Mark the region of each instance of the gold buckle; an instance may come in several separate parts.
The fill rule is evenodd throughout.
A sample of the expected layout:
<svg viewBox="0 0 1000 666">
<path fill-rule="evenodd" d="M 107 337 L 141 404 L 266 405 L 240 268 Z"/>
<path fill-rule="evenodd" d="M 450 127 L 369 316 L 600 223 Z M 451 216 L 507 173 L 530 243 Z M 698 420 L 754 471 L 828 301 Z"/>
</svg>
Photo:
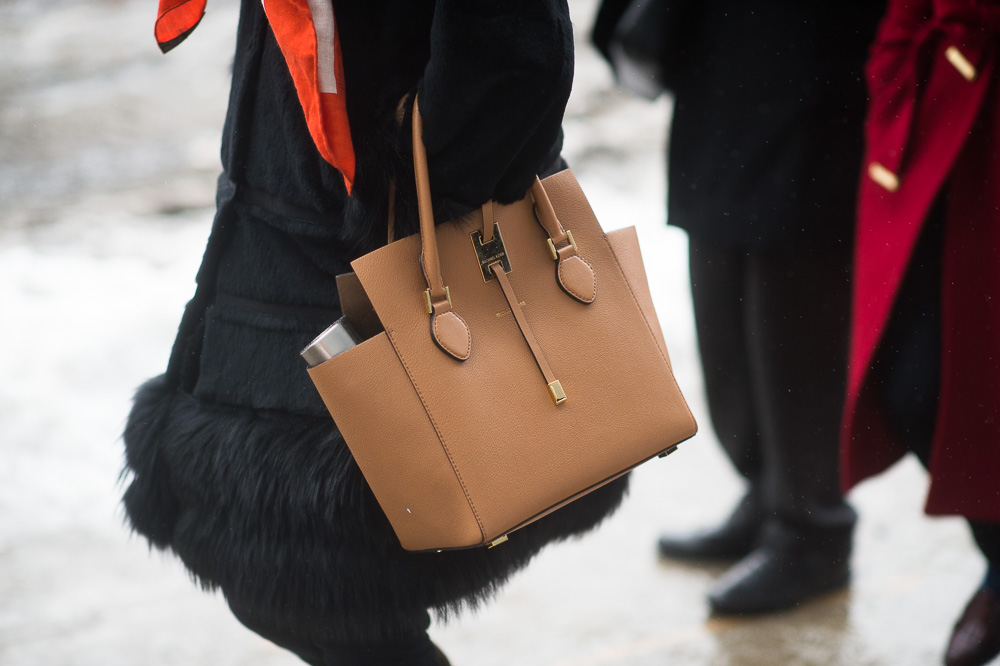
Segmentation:
<svg viewBox="0 0 1000 666">
<path fill-rule="evenodd" d="M 425 290 L 424 295 L 425 307 L 428 314 L 433 314 L 434 311 L 430 293 L 430 289 L 429 288 Z M 450 288 L 447 286 L 445 286 L 445 294 L 449 305 L 453 307 L 452 300 L 450 294 Z"/>
<path fill-rule="evenodd" d="M 558 261 L 559 257 L 553 241 L 550 236 L 547 240 L 549 250 L 553 260 Z M 571 230 L 566 230 L 565 232 L 571 245 L 576 252 L 578 250 Z"/>
<path fill-rule="evenodd" d="M 498 223 L 493 223 L 494 236 L 491 241 L 483 243 L 481 230 L 472 232 L 471 237 L 482 271 L 484 282 L 489 282 L 495 277 L 490 269 L 491 264 L 500 263 L 505 272 L 510 273 L 512 269 Z"/>
</svg>

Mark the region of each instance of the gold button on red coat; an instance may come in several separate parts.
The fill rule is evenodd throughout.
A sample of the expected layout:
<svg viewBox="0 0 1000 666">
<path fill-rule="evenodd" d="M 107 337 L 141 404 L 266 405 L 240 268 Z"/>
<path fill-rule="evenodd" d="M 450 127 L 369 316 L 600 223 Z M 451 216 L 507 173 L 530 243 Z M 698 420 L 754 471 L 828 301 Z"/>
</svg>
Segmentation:
<svg viewBox="0 0 1000 666">
<path fill-rule="evenodd" d="M 952 45 L 947 48 L 944 53 L 945 57 L 966 80 L 970 82 L 974 81 L 977 75 L 977 70 L 972 64 L 961 52 L 956 46 Z"/>
<path fill-rule="evenodd" d="M 899 186 L 899 176 L 878 162 L 874 161 L 868 165 L 868 176 L 875 182 L 890 192 L 894 192 L 898 190 Z"/>
</svg>

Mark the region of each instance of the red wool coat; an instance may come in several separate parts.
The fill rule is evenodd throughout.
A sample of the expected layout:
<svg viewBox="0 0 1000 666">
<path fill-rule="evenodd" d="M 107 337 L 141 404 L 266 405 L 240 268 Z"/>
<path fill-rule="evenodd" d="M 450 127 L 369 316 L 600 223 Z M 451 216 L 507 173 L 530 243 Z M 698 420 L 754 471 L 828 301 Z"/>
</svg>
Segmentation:
<svg viewBox="0 0 1000 666">
<path fill-rule="evenodd" d="M 1000 0 L 892 0 L 871 52 L 867 73 L 871 96 L 866 135 L 866 157 L 859 195 L 852 333 L 848 389 L 842 433 L 842 478 L 845 488 L 887 468 L 907 451 L 890 432 L 871 382 L 871 366 L 921 227 L 938 193 L 947 192 L 942 267 L 942 344 L 940 398 L 930 464 L 931 483 L 925 511 L 931 514 L 959 514 L 975 520 L 1000 522 L 1000 61 Z"/>
</svg>

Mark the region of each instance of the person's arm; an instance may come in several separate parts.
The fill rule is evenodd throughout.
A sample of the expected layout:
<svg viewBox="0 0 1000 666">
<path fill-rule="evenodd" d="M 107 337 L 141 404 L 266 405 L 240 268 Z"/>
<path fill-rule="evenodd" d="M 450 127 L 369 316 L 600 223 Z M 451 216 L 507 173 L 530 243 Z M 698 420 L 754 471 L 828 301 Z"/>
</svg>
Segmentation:
<svg viewBox="0 0 1000 666">
<path fill-rule="evenodd" d="M 418 89 L 431 179 L 435 195 L 471 209 L 492 198 L 506 204 L 523 197 L 534 177 L 557 155 L 561 140 L 561 123 L 572 85 L 574 63 L 573 34 L 566 0 L 438 0 L 431 33 L 431 56 Z"/>
</svg>

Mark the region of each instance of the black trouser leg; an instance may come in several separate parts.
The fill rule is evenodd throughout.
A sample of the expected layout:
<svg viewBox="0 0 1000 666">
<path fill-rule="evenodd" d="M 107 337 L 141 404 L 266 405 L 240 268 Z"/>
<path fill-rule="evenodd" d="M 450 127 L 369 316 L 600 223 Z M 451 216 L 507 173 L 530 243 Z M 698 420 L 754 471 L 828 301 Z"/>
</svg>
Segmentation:
<svg viewBox="0 0 1000 666">
<path fill-rule="evenodd" d="M 849 308 L 849 250 L 835 250 L 821 254 L 724 246 L 693 236 L 690 241 L 690 259 L 695 316 L 710 412 L 717 435 L 735 467 L 750 483 L 751 493 L 759 496 L 764 513 L 800 531 L 838 534 L 848 539 L 856 517 L 839 490 L 838 436 L 844 389 Z"/>
<path fill-rule="evenodd" d="M 844 499 L 839 480 L 839 430 L 845 392 L 850 310 L 850 250 L 845 247 L 805 253 L 789 250 L 768 249 L 751 254 L 746 279 L 750 359 L 760 406 L 758 410 L 764 456 L 764 503 L 784 522 L 803 528 L 814 529 L 840 537 L 840 545 L 848 546 L 856 515 Z"/>
<path fill-rule="evenodd" d="M 970 527 L 976 542 L 982 552 L 988 561 L 990 566 L 998 573 L 1000 573 L 1000 524 L 969 521 Z"/>
<path fill-rule="evenodd" d="M 739 250 L 701 241 L 692 235 L 690 242 L 690 271 L 695 321 L 709 411 L 716 436 L 736 470 L 754 487 L 758 484 L 762 470 L 760 435 L 757 421 L 754 391 L 745 336 L 747 325 L 744 314 L 743 276 L 747 260 Z"/>
</svg>

